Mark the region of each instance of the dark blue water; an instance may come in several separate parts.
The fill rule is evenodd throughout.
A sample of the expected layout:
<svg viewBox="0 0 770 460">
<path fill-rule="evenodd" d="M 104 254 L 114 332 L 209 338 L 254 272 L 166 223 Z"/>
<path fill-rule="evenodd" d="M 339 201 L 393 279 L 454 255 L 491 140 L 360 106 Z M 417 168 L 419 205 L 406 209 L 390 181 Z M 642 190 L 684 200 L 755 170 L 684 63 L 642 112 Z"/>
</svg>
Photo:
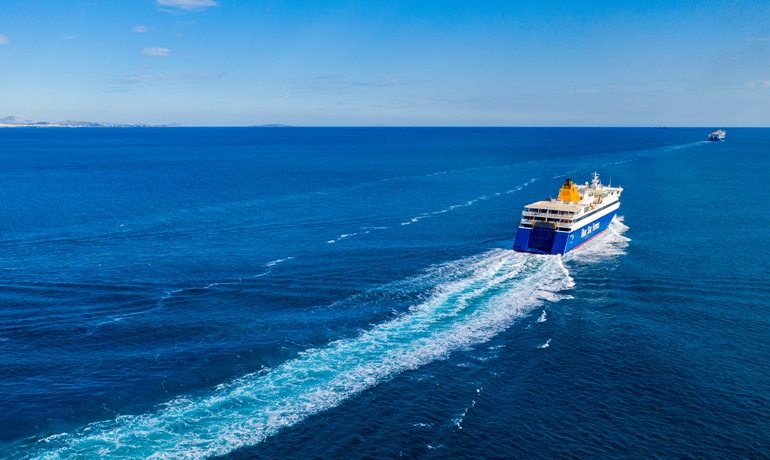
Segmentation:
<svg viewBox="0 0 770 460">
<path fill-rule="evenodd" d="M 273 458 L 558 458 L 770 458 L 770 217 L 770 130 L 730 129 L 724 143 L 703 143 L 709 129 L 410 129 L 380 128 L 192 129 L 7 129 L 0 133 L 0 458 L 184 457 Z M 625 189 L 618 219 L 602 237 L 563 258 L 514 253 L 510 250 L 522 205 L 556 194 L 565 177 L 585 182 L 593 170 Z"/>
</svg>

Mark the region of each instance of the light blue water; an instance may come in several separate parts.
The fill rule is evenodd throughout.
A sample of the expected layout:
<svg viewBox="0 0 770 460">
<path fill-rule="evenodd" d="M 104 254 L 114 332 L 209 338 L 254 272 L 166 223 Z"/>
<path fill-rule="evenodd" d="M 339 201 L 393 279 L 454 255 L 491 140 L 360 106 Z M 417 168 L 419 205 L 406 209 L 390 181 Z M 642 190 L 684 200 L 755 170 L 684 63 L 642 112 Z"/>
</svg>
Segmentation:
<svg viewBox="0 0 770 460">
<path fill-rule="evenodd" d="M 708 129 L 254 129 L 3 130 L 0 134 L 0 271 L 0 452 L 10 458 L 185 457 L 282 458 L 393 457 L 764 457 L 770 455 L 770 389 L 768 353 L 768 218 L 756 210 L 770 205 L 762 171 L 769 171 L 770 130 L 732 130 L 724 143 L 703 143 Z M 556 194 L 565 176 L 584 182 L 594 170 L 625 188 L 618 220 L 598 240 L 563 258 L 514 253 L 510 250 L 522 205 Z"/>
</svg>

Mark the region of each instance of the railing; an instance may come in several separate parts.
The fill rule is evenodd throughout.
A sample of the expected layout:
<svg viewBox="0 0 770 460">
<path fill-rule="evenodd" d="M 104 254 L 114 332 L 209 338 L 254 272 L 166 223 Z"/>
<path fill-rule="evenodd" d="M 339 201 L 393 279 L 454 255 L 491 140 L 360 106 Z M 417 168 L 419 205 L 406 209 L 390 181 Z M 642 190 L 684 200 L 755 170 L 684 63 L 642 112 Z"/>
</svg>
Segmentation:
<svg viewBox="0 0 770 460">
<path fill-rule="evenodd" d="M 590 209 L 590 205 L 578 204 L 579 207 L 589 207 L 586 213 L 576 213 L 568 212 L 568 214 L 559 214 L 559 212 L 564 212 L 566 211 L 550 210 L 544 213 L 540 212 L 522 211 L 522 215 L 525 217 L 546 217 L 550 218 L 555 217 L 561 218 L 576 219 L 599 208 L 605 208 L 613 205 L 619 200 L 614 200 L 608 203 L 606 198 L 600 203 L 593 203 L 594 208 Z"/>
<path fill-rule="evenodd" d="M 537 213 L 533 212 L 523 211 L 522 214 L 525 217 L 539 217 L 558 218 L 571 219 L 577 217 L 577 214 L 572 213 L 568 214 L 560 214 L 556 211 L 545 213 Z"/>
<path fill-rule="evenodd" d="M 542 219 L 544 220 L 538 220 L 526 217 L 522 218 L 521 223 L 532 224 L 539 222 L 545 222 L 554 224 L 560 226 L 572 226 L 574 223 L 574 221 L 570 219 L 557 219 L 552 216 L 548 220 Z"/>
<path fill-rule="evenodd" d="M 552 222 L 548 222 L 555 225 L 555 229 L 558 231 L 572 231 L 572 224 L 570 223 Z M 523 219 L 520 223 L 520 225 L 524 225 L 531 229 L 535 224 L 543 221 L 538 221 Z"/>
</svg>

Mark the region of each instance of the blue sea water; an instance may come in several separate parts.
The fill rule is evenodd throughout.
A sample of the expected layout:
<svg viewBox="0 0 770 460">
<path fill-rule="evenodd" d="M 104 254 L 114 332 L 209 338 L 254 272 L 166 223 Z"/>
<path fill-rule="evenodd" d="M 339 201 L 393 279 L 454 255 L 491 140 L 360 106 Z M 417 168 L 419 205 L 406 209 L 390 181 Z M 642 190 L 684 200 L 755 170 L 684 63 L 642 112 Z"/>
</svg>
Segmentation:
<svg viewBox="0 0 770 460">
<path fill-rule="evenodd" d="M 184 128 L 176 129 L 6 129 L 0 137 L 0 458 L 234 458 L 770 458 L 770 187 L 770 129 L 729 129 L 725 143 L 704 143 L 709 129 L 465 128 Z M 556 194 L 566 176 L 583 183 L 595 171 L 625 189 L 619 215 L 609 231 L 566 257 L 514 253 L 511 249 L 522 205 Z"/>
</svg>

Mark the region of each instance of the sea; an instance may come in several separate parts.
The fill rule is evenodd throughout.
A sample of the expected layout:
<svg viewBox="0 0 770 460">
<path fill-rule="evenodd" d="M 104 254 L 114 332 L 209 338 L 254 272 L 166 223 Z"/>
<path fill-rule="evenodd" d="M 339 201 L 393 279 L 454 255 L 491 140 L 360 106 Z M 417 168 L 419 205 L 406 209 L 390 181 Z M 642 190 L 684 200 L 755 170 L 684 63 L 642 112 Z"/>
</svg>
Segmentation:
<svg viewBox="0 0 770 460">
<path fill-rule="evenodd" d="M 178 458 L 273 459 L 456 458 L 770 458 L 770 129 L 728 129 L 725 142 L 705 142 L 711 128 L 324 128 L 258 127 L 250 128 L 0 129 L 0 459 Z M 566 178 L 585 183 L 595 171 L 606 184 L 624 187 L 619 212 L 610 229 L 583 247 L 562 257 L 517 253 L 511 250 L 523 205 L 557 195 Z"/>
</svg>

